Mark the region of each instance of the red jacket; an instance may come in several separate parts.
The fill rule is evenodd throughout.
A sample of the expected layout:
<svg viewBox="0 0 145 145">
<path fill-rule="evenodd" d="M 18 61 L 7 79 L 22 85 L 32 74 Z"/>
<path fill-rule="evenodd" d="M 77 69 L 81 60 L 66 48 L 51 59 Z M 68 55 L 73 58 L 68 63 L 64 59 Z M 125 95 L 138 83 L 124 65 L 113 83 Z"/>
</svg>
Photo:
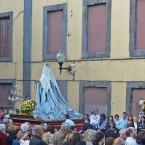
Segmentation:
<svg viewBox="0 0 145 145">
<path fill-rule="evenodd" d="M 5 134 L 2 132 L 0 132 L 0 145 L 9 145 L 8 138 L 7 138 L 6 134 Z"/>
</svg>

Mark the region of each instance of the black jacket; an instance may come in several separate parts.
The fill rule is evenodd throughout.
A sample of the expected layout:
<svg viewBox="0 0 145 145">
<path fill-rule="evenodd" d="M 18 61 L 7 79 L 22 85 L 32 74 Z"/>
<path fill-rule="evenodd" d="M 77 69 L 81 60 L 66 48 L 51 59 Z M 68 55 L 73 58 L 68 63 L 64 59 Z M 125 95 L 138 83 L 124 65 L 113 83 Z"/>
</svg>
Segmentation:
<svg viewBox="0 0 145 145">
<path fill-rule="evenodd" d="M 30 144 L 28 145 L 46 145 L 46 143 L 39 137 L 34 135 L 34 137 L 33 135 L 31 141 L 30 139 Z"/>
</svg>

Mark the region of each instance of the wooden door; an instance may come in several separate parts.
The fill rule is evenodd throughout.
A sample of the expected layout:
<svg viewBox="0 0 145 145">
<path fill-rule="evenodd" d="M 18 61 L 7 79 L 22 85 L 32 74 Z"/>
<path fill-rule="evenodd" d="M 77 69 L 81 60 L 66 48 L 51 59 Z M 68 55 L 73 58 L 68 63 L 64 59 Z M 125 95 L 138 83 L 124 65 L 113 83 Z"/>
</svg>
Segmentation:
<svg viewBox="0 0 145 145">
<path fill-rule="evenodd" d="M 12 108 L 12 102 L 9 101 L 8 98 L 9 97 L 12 86 L 12 84 L 10 83 L 0 83 L 0 109 L 2 110 Z"/>
<path fill-rule="evenodd" d="M 107 114 L 108 112 L 108 95 L 107 97 L 108 92 L 107 88 L 97 88 L 93 87 L 95 88 L 85 88 L 84 93 L 85 104 L 84 113 L 86 113 L 90 114 L 91 110 L 96 108 L 99 109 L 99 113 L 103 113 Z"/>
</svg>

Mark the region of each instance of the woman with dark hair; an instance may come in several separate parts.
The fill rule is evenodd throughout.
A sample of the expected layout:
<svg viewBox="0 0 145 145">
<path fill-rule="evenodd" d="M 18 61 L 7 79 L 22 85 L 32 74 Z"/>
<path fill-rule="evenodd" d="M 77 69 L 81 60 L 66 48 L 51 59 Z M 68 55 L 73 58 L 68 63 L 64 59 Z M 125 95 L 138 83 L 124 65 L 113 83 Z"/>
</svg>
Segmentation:
<svg viewBox="0 0 145 145">
<path fill-rule="evenodd" d="M 93 145 L 105 145 L 105 134 L 102 132 L 97 132 L 95 138 L 94 142 L 93 140 Z"/>
<path fill-rule="evenodd" d="M 12 145 L 20 145 L 20 143 L 19 142 L 23 135 L 21 129 L 19 128 L 18 127 L 15 131 L 14 135 L 14 139 L 13 140 Z"/>
<path fill-rule="evenodd" d="M 117 131 L 119 128 L 119 115 L 117 114 L 115 114 L 114 119 L 115 124 Z"/>
<path fill-rule="evenodd" d="M 145 116 L 142 116 L 140 122 L 138 124 L 138 133 L 140 131 L 144 131 L 145 129 Z"/>
<path fill-rule="evenodd" d="M 107 124 L 107 121 L 106 116 L 103 112 L 100 116 L 99 124 L 98 128 L 103 132 L 107 131 L 106 130 L 107 125 L 106 127 Z"/>
<path fill-rule="evenodd" d="M 114 116 L 108 116 L 107 127 L 106 126 L 107 130 L 110 129 L 114 129 L 115 131 L 116 128 L 115 123 L 113 117 Z"/>
<path fill-rule="evenodd" d="M 131 127 L 135 127 L 134 126 L 133 116 L 131 115 L 128 116 L 127 128 Z"/>
</svg>

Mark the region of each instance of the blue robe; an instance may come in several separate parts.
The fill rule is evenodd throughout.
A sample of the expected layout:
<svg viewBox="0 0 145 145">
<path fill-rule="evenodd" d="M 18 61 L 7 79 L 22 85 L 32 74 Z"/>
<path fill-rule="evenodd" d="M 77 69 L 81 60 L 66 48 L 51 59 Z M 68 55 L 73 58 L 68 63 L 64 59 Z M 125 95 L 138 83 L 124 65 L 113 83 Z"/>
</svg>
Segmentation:
<svg viewBox="0 0 145 145">
<path fill-rule="evenodd" d="M 60 91 L 56 81 L 53 73 L 51 69 L 48 65 L 44 65 L 42 72 L 42 74 L 40 80 L 36 82 L 36 104 L 37 104 L 35 108 L 34 115 L 35 118 L 40 118 L 46 121 L 57 120 L 64 120 L 65 118 L 64 119 L 65 114 L 69 114 L 71 119 L 78 119 L 82 118 L 82 115 L 78 112 L 72 109 L 68 104 L 62 95 L 62 94 Z"/>
</svg>

